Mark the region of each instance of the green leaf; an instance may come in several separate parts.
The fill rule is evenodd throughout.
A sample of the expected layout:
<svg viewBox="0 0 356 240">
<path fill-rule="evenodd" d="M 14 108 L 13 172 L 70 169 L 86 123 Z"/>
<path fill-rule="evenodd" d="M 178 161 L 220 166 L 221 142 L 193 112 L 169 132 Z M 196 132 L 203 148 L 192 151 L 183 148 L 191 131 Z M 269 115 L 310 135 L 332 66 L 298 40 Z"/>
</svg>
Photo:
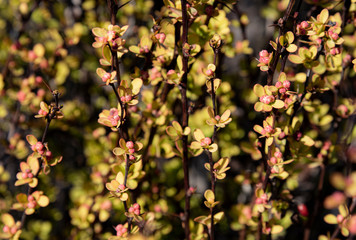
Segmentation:
<svg viewBox="0 0 356 240">
<path fill-rule="evenodd" d="M 335 216 L 331 214 L 327 214 L 324 218 L 324 221 L 329 224 L 337 224 L 337 220 L 336 216 Z"/>
<path fill-rule="evenodd" d="M 125 154 L 125 150 L 119 147 L 117 147 L 113 149 L 113 153 L 117 156 L 120 156 Z"/>
<path fill-rule="evenodd" d="M 274 108 L 279 109 L 283 108 L 284 106 L 284 101 L 277 99 L 272 105 Z"/>
<path fill-rule="evenodd" d="M 15 223 L 14 219 L 10 214 L 6 213 L 5 213 L 3 215 L 2 213 L 1 219 L 4 224 L 8 226 L 12 226 L 16 224 Z"/>
<path fill-rule="evenodd" d="M 272 236 L 273 234 L 277 234 L 281 233 L 284 229 L 283 226 L 279 225 L 276 225 L 272 226 L 271 232 Z"/>
<path fill-rule="evenodd" d="M 108 31 L 102 28 L 93 28 L 92 31 L 93 34 L 98 37 L 106 37 L 107 32 Z"/>
<path fill-rule="evenodd" d="M 265 104 L 261 102 L 256 102 L 254 106 L 255 111 L 259 112 L 263 111 L 263 108 Z"/>
<path fill-rule="evenodd" d="M 205 191 L 204 196 L 209 203 L 213 203 L 215 200 L 215 196 L 212 190 L 209 189 Z"/>
<path fill-rule="evenodd" d="M 214 217 L 214 224 L 218 223 L 223 217 L 224 216 L 224 212 L 219 212 L 215 214 Z"/>
<path fill-rule="evenodd" d="M 177 121 L 173 121 L 172 124 L 173 128 L 177 131 L 177 134 L 178 132 L 181 136 L 183 132 L 183 130 L 181 126 Z"/>
<path fill-rule="evenodd" d="M 319 125 L 322 126 L 328 125 L 328 124 L 332 122 L 333 118 L 331 115 L 327 115 L 325 116 L 320 120 Z"/>
<path fill-rule="evenodd" d="M 43 195 L 38 198 L 40 199 L 37 199 L 37 203 L 42 207 L 44 207 L 48 206 L 49 202 L 49 198 L 46 196 Z"/>
<path fill-rule="evenodd" d="M 166 129 L 166 133 L 171 137 L 175 137 L 174 138 L 178 136 L 177 132 L 172 126 L 168 126 Z"/>
<path fill-rule="evenodd" d="M 317 16 L 317 20 L 320 22 L 325 24 L 327 21 L 329 17 L 329 13 L 327 9 L 323 9 L 319 15 Z"/>
<path fill-rule="evenodd" d="M 310 137 L 306 135 L 304 135 L 301 139 L 300 141 L 305 145 L 310 147 L 314 145 L 315 143 L 315 141 Z"/>
<path fill-rule="evenodd" d="M 38 141 L 36 137 L 32 135 L 27 135 L 26 138 L 29 144 L 31 145 L 35 145 Z"/>
<path fill-rule="evenodd" d="M 197 129 L 196 128 L 193 134 L 195 139 L 199 142 L 203 139 L 205 138 L 205 136 L 202 131 L 203 130 Z"/>
<path fill-rule="evenodd" d="M 254 84 L 256 85 L 254 86 L 253 90 L 257 97 L 260 97 L 265 95 L 265 90 L 262 85 L 258 84 Z"/>
<path fill-rule="evenodd" d="M 214 152 L 216 152 L 218 148 L 218 145 L 215 143 L 214 143 L 210 145 L 208 150 L 213 153 Z"/>
<path fill-rule="evenodd" d="M 304 62 L 304 58 L 303 60 L 300 56 L 296 55 L 289 55 L 288 58 L 290 62 L 291 60 L 291 62 L 296 64 L 300 64 Z"/>
</svg>

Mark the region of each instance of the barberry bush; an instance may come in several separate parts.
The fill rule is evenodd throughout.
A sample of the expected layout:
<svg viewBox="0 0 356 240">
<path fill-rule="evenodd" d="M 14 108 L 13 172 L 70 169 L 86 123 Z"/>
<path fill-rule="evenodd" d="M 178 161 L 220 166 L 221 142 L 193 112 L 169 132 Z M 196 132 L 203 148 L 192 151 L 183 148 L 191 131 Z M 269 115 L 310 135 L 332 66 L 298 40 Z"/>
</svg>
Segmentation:
<svg viewBox="0 0 356 240">
<path fill-rule="evenodd" d="M 353 239 L 356 235 L 356 151 L 355 104 L 356 58 L 356 0 L 272 0 L 260 2 L 240 0 L 174 0 L 154 1 L 82 0 L 62 1 L 20 0 L 8 1 L 0 0 L 0 130 L 0 239 L 7 239 L 300 239 Z"/>
</svg>

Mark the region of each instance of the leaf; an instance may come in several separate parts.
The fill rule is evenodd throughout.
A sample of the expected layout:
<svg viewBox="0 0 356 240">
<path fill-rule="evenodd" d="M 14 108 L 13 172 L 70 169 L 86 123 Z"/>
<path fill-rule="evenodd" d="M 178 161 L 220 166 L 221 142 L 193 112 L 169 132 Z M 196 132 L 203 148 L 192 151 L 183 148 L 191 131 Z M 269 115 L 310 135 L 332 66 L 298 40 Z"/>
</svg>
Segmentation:
<svg viewBox="0 0 356 240">
<path fill-rule="evenodd" d="M 98 77 L 102 78 L 106 72 L 105 70 L 101 68 L 97 68 L 96 73 L 100 76 Z"/>
<path fill-rule="evenodd" d="M 129 49 L 130 51 L 136 54 L 140 54 L 140 48 L 137 46 L 130 46 Z"/>
<path fill-rule="evenodd" d="M 120 156 L 125 154 L 125 150 L 119 147 L 117 147 L 113 149 L 113 153 L 117 156 Z"/>
<path fill-rule="evenodd" d="M 224 216 L 224 212 L 219 212 L 215 214 L 214 217 L 214 224 L 218 223 L 223 217 Z"/>
<path fill-rule="evenodd" d="M 218 145 L 215 143 L 214 143 L 210 145 L 208 150 L 213 153 L 214 152 L 216 152 L 218 148 Z"/>
<path fill-rule="evenodd" d="M 205 138 L 205 136 L 202 131 L 203 130 L 197 129 L 196 128 L 193 134 L 195 139 L 199 142 L 203 139 Z"/>
<path fill-rule="evenodd" d="M 285 104 L 284 105 L 284 101 L 277 99 L 272 105 L 274 108 L 279 109 L 283 108 Z"/>
<path fill-rule="evenodd" d="M 181 72 L 183 71 L 183 61 L 181 56 L 180 54 L 177 58 L 177 65 L 180 73 Z"/>
<path fill-rule="evenodd" d="M 136 78 L 132 81 L 131 86 L 132 84 L 132 94 L 135 95 L 139 94 L 141 88 L 143 84 L 143 83 L 142 79 L 138 78 Z"/>
<path fill-rule="evenodd" d="M 340 205 L 338 208 L 339 211 L 341 215 L 345 218 L 348 216 L 349 212 L 347 207 L 343 204 L 344 205 Z"/>
<path fill-rule="evenodd" d="M 172 124 L 173 128 L 181 135 L 183 132 L 183 130 L 181 126 L 177 121 L 173 121 Z"/>
<path fill-rule="evenodd" d="M 327 115 L 323 117 L 322 118 L 319 123 L 320 126 L 324 126 L 327 125 L 333 121 L 333 117 L 331 115 Z"/>
<path fill-rule="evenodd" d="M 49 202 L 49 198 L 46 196 L 43 195 L 38 198 L 40 199 L 37 199 L 37 203 L 42 207 L 44 207 L 48 206 Z"/>
<path fill-rule="evenodd" d="M 264 106 L 265 104 L 261 102 L 256 102 L 254 106 L 255 111 L 259 112 L 263 111 Z"/>
<path fill-rule="evenodd" d="M 10 214 L 6 213 L 5 213 L 3 214 L 2 214 L 1 218 L 3 223 L 8 226 L 12 226 L 16 224 L 15 223 L 14 219 Z"/>
<path fill-rule="evenodd" d="M 257 97 L 261 97 L 265 95 L 265 90 L 262 85 L 258 84 L 255 84 L 254 88 L 253 89 L 253 90 Z"/>
<path fill-rule="evenodd" d="M 228 108 L 221 116 L 221 120 L 224 121 L 225 121 L 230 117 L 231 113 L 231 112 Z"/>
<path fill-rule="evenodd" d="M 32 173 L 36 175 L 38 172 L 40 168 L 38 159 L 36 158 L 38 157 L 33 157 L 29 156 L 27 160 L 27 162 L 29 166 L 32 171 Z"/>
<path fill-rule="evenodd" d="M 209 189 L 205 191 L 204 196 L 206 200 L 210 203 L 213 203 L 215 200 L 215 196 L 212 190 Z"/>
<path fill-rule="evenodd" d="M 207 108 L 208 114 L 210 118 L 214 118 L 215 117 L 214 112 L 212 107 L 208 106 Z"/>
<path fill-rule="evenodd" d="M 193 141 L 190 146 L 191 149 L 201 149 L 202 148 L 200 142 L 194 141 Z"/>
<path fill-rule="evenodd" d="M 288 58 L 290 62 L 291 60 L 291 62 L 296 64 L 300 64 L 304 62 L 304 58 L 303 60 L 300 56 L 296 55 L 289 55 Z"/>
<path fill-rule="evenodd" d="M 175 137 L 174 138 L 178 136 L 177 132 L 172 126 L 168 126 L 166 129 L 166 133 L 171 137 Z"/>
<path fill-rule="evenodd" d="M 327 214 L 324 218 L 324 221 L 329 224 L 337 224 L 337 220 L 336 216 L 335 216 L 331 214 Z"/>
<path fill-rule="evenodd" d="M 198 222 L 202 224 L 207 225 L 210 223 L 210 217 L 208 216 L 201 216 L 197 217 L 193 220 L 196 222 Z"/>
<path fill-rule="evenodd" d="M 253 127 L 254 131 L 256 131 L 258 133 L 262 134 L 263 127 L 260 126 L 260 125 L 256 125 Z"/>
<path fill-rule="evenodd" d="M 296 51 L 297 50 L 297 46 L 295 44 L 291 44 L 285 49 L 289 52 L 292 53 Z"/>
<path fill-rule="evenodd" d="M 310 137 L 306 135 L 304 135 L 301 139 L 300 141 L 305 145 L 310 147 L 314 145 L 315 144 L 314 140 Z"/>
<path fill-rule="evenodd" d="M 93 28 L 92 31 L 93 34 L 98 37 L 106 37 L 107 33 L 107 30 L 106 30 L 102 28 Z"/>
<path fill-rule="evenodd" d="M 32 135 L 27 135 L 26 138 L 29 144 L 31 145 L 35 145 L 38 141 L 36 137 Z"/>
<path fill-rule="evenodd" d="M 280 233 L 284 230 L 283 226 L 279 225 L 274 225 L 273 227 L 272 225 L 271 234 L 276 234 Z"/>
<path fill-rule="evenodd" d="M 317 20 L 322 23 L 325 24 L 327 21 L 329 17 L 329 13 L 327 9 L 323 9 L 319 15 L 317 16 Z"/>
</svg>

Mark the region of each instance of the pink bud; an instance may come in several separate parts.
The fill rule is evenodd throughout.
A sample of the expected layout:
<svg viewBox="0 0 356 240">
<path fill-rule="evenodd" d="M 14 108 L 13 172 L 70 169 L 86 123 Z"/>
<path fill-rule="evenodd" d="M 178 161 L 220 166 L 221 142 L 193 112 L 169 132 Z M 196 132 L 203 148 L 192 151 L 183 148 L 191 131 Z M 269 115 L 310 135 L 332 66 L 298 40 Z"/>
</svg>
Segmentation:
<svg viewBox="0 0 356 240">
<path fill-rule="evenodd" d="M 305 29 L 309 27 L 309 23 L 306 21 L 304 21 L 300 23 L 300 26 L 304 29 Z"/>
<path fill-rule="evenodd" d="M 8 233 L 10 230 L 9 226 L 5 225 L 3 228 L 3 232 L 6 233 Z"/>
<path fill-rule="evenodd" d="M 16 226 L 13 226 L 12 228 L 11 226 L 10 233 L 14 235 L 17 231 L 18 230 Z"/>
<path fill-rule="evenodd" d="M 111 78 L 111 74 L 109 73 L 105 73 L 102 77 L 102 81 L 105 82 Z"/>
<path fill-rule="evenodd" d="M 33 176 L 34 178 L 33 173 L 28 173 L 28 178 L 33 178 Z"/>
<path fill-rule="evenodd" d="M 267 65 L 269 62 L 270 58 L 268 57 L 260 57 L 259 61 L 262 63 Z"/>
<path fill-rule="evenodd" d="M 278 137 L 279 140 L 281 140 L 285 138 L 286 136 L 285 132 L 281 132 Z"/>
<path fill-rule="evenodd" d="M 280 94 L 285 94 L 287 90 L 286 88 L 280 88 L 279 91 Z"/>
<path fill-rule="evenodd" d="M 215 118 L 215 120 L 220 121 L 221 117 L 218 115 L 216 115 Z"/>
<path fill-rule="evenodd" d="M 270 161 L 273 165 L 278 163 L 277 158 L 275 157 L 271 157 Z"/>
<path fill-rule="evenodd" d="M 36 53 L 32 50 L 31 49 L 28 53 L 28 57 L 30 61 L 34 61 L 37 57 Z"/>
<path fill-rule="evenodd" d="M 121 184 L 117 187 L 121 190 L 125 190 L 125 185 L 123 184 Z"/>
<path fill-rule="evenodd" d="M 276 81 L 275 87 L 279 88 L 282 87 L 282 82 L 278 81 L 277 83 Z"/>
<path fill-rule="evenodd" d="M 206 145 L 210 145 L 211 143 L 211 139 L 208 137 L 204 137 L 206 138 L 202 139 L 202 143 L 206 146 Z"/>
<path fill-rule="evenodd" d="M 273 174 L 277 174 L 278 173 L 277 169 L 273 168 L 271 168 L 271 173 Z"/>
<path fill-rule="evenodd" d="M 271 133 L 275 130 L 271 127 L 273 126 L 268 125 L 263 129 L 268 133 Z"/>
<path fill-rule="evenodd" d="M 291 84 L 290 83 L 287 79 L 286 81 L 283 81 L 283 86 L 284 88 L 289 89 Z"/>
<path fill-rule="evenodd" d="M 349 230 L 351 234 L 355 235 L 356 233 L 356 215 L 353 215 L 348 222 L 348 230 Z"/>
<path fill-rule="evenodd" d="M 28 203 L 27 204 L 27 208 L 35 208 L 37 204 L 35 204 L 37 203 L 33 201 Z"/>
<path fill-rule="evenodd" d="M 331 37 L 335 42 L 339 37 L 340 36 L 336 33 L 333 33 L 332 32 Z"/>
<path fill-rule="evenodd" d="M 135 153 L 135 149 L 131 148 L 130 150 L 129 148 L 129 153 L 131 154 Z"/>
<path fill-rule="evenodd" d="M 205 72 L 206 75 L 208 76 L 212 76 L 214 73 L 211 69 L 207 69 Z"/>
<path fill-rule="evenodd" d="M 42 142 L 38 141 L 35 145 L 35 147 L 37 151 L 41 151 L 42 150 L 44 146 L 43 146 Z"/>
<path fill-rule="evenodd" d="M 22 178 L 23 179 L 27 179 L 28 177 L 28 173 L 24 172 L 21 174 Z"/>
<path fill-rule="evenodd" d="M 125 95 L 125 102 L 130 102 L 132 100 L 132 96 L 131 95 L 127 95 L 126 97 Z"/>
<path fill-rule="evenodd" d="M 175 74 L 175 70 L 172 69 L 167 72 L 167 76 L 169 76 Z"/>
<path fill-rule="evenodd" d="M 29 195 L 27 199 L 29 202 L 34 201 L 36 199 L 31 195 Z"/>
<path fill-rule="evenodd" d="M 259 56 L 262 57 L 268 57 L 269 55 L 268 51 L 267 50 L 263 50 L 259 52 Z"/>
<path fill-rule="evenodd" d="M 126 144 L 126 147 L 130 149 L 134 148 L 134 143 L 132 141 L 128 141 Z"/>
<path fill-rule="evenodd" d="M 276 151 L 274 154 L 275 157 L 278 158 L 282 158 L 283 156 L 283 155 L 280 151 Z"/>
<path fill-rule="evenodd" d="M 138 203 L 134 203 L 133 206 L 135 209 L 140 209 L 140 205 Z"/>
<path fill-rule="evenodd" d="M 132 213 L 136 210 L 132 207 L 130 207 L 128 211 L 130 212 L 128 213 Z"/>
<path fill-rule="evenodd" d="M 264 201 L 260 198 L 256 198 L 255 203 L 256 204 L 262 204 L 263 202 Z"/>
<path fill-rule="evenodd" d="M 134 161 L 135 160 L 135 156 L 133 155 L 129 155 L 129 160 Z"/>
<path fill-rule="evenodd" d="M 338 214 L 337 217 L 337 221 L 338 223 L 342 223 L 344 219 L 344 217 L 340 214 Z"/>
</svg>

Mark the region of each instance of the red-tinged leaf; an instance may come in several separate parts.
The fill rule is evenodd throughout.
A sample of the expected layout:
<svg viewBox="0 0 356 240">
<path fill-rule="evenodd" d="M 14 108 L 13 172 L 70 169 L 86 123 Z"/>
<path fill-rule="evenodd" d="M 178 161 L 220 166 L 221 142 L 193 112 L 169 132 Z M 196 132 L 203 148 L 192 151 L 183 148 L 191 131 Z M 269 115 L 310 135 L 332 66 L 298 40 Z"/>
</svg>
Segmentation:
<svg viewBox="0 0 356 240">
<path fill-rule="evenodd" d="M 119 147 L 117 147 L 113 149 L 113 153 L 117 156 L 120 156 L 125 154 L 125 150 Z"/>
<path fill-rule="evenodd" d="M 259 84 L 255 84 L 254 88 L 253 89 L 253 90 L 257 97 L 261 97 L 265 95 L 265 93 L 266 95 L 265 90 L 263 86 Z"/>
<path fill-rule="evenodd" d="M 106 37 L 107 33 L 107 30 L 106 30 L 102 28 L 93 28 L 92 31 L 93 34 L 98 37 Z"/>
<path fill-rule="evenodd" d="M 27 135 L 26 138 L 29 144 L 31 145 L 35 145 L 38 141 L 36 137 L 32 135 Z"/>
<path fill-rule="evenodd" d="M 261 102 L 256 102 L 254 106 L 255 111 L 259 112 L 263 111 L 263 108 L 265 104 Z"/>
<path fill-rule="evenodd" d="M 291 62 L 296 64 L 300 64 L 304 62 L 304 58 L 303 60 L 300 56 L 296 55 L 289 55 L 288 58 L 290 62 L 291 60 Z"/>
<path fill-rule="evenodd" d="M 279 109 L 283 108 L 285 104 L 284 105 L 284 101 L 277 99 L 272 105 L 274 108 Z"/>
<path fill-rule="evenodd" d="M 105 70 L 101 68 L 97 68 L 96 73 L 100 76 L 98 77 L 102 78 L 106 72 Z"/>
</svg>

